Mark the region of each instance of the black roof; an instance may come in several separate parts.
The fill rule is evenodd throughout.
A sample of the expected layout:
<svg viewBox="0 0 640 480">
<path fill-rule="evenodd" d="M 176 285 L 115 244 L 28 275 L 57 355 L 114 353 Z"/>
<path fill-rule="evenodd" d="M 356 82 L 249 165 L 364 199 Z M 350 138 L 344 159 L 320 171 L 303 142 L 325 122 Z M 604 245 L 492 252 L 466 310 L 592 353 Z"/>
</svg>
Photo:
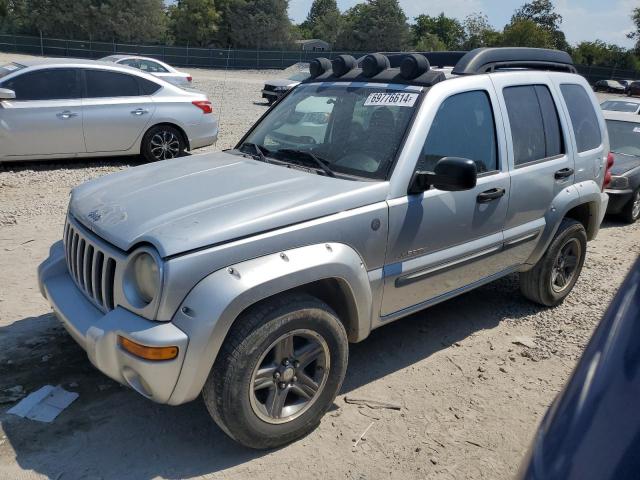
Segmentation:
<svg viewBox="0 0 640 480">
<path fill-rule="evenodd" d="M 312 76 L 302 83 L 334 81 L 392 83 L 422 86 L 431 86 L 447 78 L 442 71 L 432 70 L 431 67 L 453 67 L 451 74 L 456 75 L 467 75 L 487 73 L 503 69 L 519 68 L 537 70 L 576 72 L 572 59 L 568 53 L 556 50 L 518 47 L 507 48 L 481 48 L 466 52 L 461 51 L 431 52 L 382 52 L 373 55 L 386 57 L 389 65 L 372 76 L 365 75 L 362 68 L 364 57 L 356 64 L 352 57 L 343 55 L 334 60 L 333 69 L 327 59 L 316 59 L 311 62 L 317 62 L 315 76 L 312 65 Z M 415 78 L 408 78 L 402 74 L 400 67 L 407 57 L 423 56 L 428 60 L 427 70 L 416 74 Z M 335 75 L 336 61 L 345 61 L 353 67 L 341 75 Z"/>
</svg>

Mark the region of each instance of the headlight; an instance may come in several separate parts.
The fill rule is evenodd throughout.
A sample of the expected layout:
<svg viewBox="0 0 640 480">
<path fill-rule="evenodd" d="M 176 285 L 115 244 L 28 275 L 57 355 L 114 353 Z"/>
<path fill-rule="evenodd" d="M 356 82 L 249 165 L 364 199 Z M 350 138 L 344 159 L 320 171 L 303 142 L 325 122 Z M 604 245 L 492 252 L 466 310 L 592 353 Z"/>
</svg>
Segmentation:
<svg viewBox="0 0 640 480">
<path fill-rule="evenodd" d="M 617 190 L 629 189 L 629 178 L 622 176 L 612 176 L 610 182 L 607 186 L 608 189 Z"/>
<path fill-rule="evenodd" d="M 134 254 L 134 256 L 129 262 L 125 275 L 124 282 L 124 291 L 128 301 L 136 308 L 143 308 L 154 300 L 160 289 L 161 283 L 161 276 L 160 267 L 155 257 L 147 251 L 142 251 Z"/>
</svg>

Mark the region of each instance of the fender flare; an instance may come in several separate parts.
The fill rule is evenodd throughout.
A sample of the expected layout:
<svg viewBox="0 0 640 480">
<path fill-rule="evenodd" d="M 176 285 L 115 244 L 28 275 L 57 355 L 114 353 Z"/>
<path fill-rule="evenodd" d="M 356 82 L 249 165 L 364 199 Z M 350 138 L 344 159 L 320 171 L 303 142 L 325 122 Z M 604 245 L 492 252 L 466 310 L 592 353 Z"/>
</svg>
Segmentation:
<svg viewBox="0 0 640 480">
<path fill-rule="evenodd" d="M 201 391 L 230 328 L 243 311 L 260 301 L 289 290 L 320 280 L 337 279 L 347 286 L 356 310 L 357 325 L 355 338 L 359 341 L 366 337 L 371 330 L 372 312 L 372 293 L 366 268 L 361 258 L 353 248 L 339 243 L 327 243 L 307 246 L 283 251 L 231 265 L 212 273 L 198 283 L 185 298 L 172 321 L 189 336 L 189 343 L 179 379 L 168 403 L 175 405 L 195 399 Z"/>
</svg>

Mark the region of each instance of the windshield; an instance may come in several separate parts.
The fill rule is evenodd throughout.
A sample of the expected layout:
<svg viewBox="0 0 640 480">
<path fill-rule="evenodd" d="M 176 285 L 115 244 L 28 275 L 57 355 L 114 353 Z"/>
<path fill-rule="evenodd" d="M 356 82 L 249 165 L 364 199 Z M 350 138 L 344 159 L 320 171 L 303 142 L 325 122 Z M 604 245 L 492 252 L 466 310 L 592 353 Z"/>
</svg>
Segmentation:
<svg viewBox="0 0 640 480">
<path fill-rule="evenodd" d="M 2 78 L 21 69 L 25 68 L 25 66 L 15 63 L 11 63 L 0 66 L 0 78 Z"/>
<path fill-rule="evenodd" d="M 610 149 L 612 152 L 625 154 L 629 155 L 640 156 L 640 123 L 611 120 L 606 121 L 608 130 L 610 143 Z"/>
<path fill-rule="evenodd" d="M 381 180 L 387 177 L 414 112 L 421 88 L 413 86 L 393 86 L 358 83 L 333 83 L 329 84 L 302 84 L 272 109 L 244 140 L 250 143 L 259 145 L 267 156 L 272 155 L 279 159 L 287 160 L 287 153 L 293 150 L 306 154 L 310 153 L 322 160 L 333 172 Z"/>
<path fill-rule="evenodd" d="M 621 101 L 609 100 L 611 101 L 606 101 L 601 104 L 601 109 L 611 111 L 628 112 L 635 113 L 638 109 L 640 107 L 640 103 L 635 102 Z"/>
</svg>

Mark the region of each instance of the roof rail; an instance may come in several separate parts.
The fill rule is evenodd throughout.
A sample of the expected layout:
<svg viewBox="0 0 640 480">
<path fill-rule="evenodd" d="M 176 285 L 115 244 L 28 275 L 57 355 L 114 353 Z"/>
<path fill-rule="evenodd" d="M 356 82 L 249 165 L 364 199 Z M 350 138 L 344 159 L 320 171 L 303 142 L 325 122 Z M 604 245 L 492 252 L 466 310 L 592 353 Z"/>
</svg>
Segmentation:
<svg viewBox="0 0 640 480">
<path fill-rule="evenodd" d="M 539 70 L 545 70 L 564 71 L 576 74 L 576 69 L 570 56 L 567 52 L 549 49 L 517 47 L 503 47 L 501 48 L 479 48 L 466 53 L 456 64 L 452 73 L 458 75 L 466 75 L 492 72 L 501 69 L 521 68 Z"/>
</svg>

